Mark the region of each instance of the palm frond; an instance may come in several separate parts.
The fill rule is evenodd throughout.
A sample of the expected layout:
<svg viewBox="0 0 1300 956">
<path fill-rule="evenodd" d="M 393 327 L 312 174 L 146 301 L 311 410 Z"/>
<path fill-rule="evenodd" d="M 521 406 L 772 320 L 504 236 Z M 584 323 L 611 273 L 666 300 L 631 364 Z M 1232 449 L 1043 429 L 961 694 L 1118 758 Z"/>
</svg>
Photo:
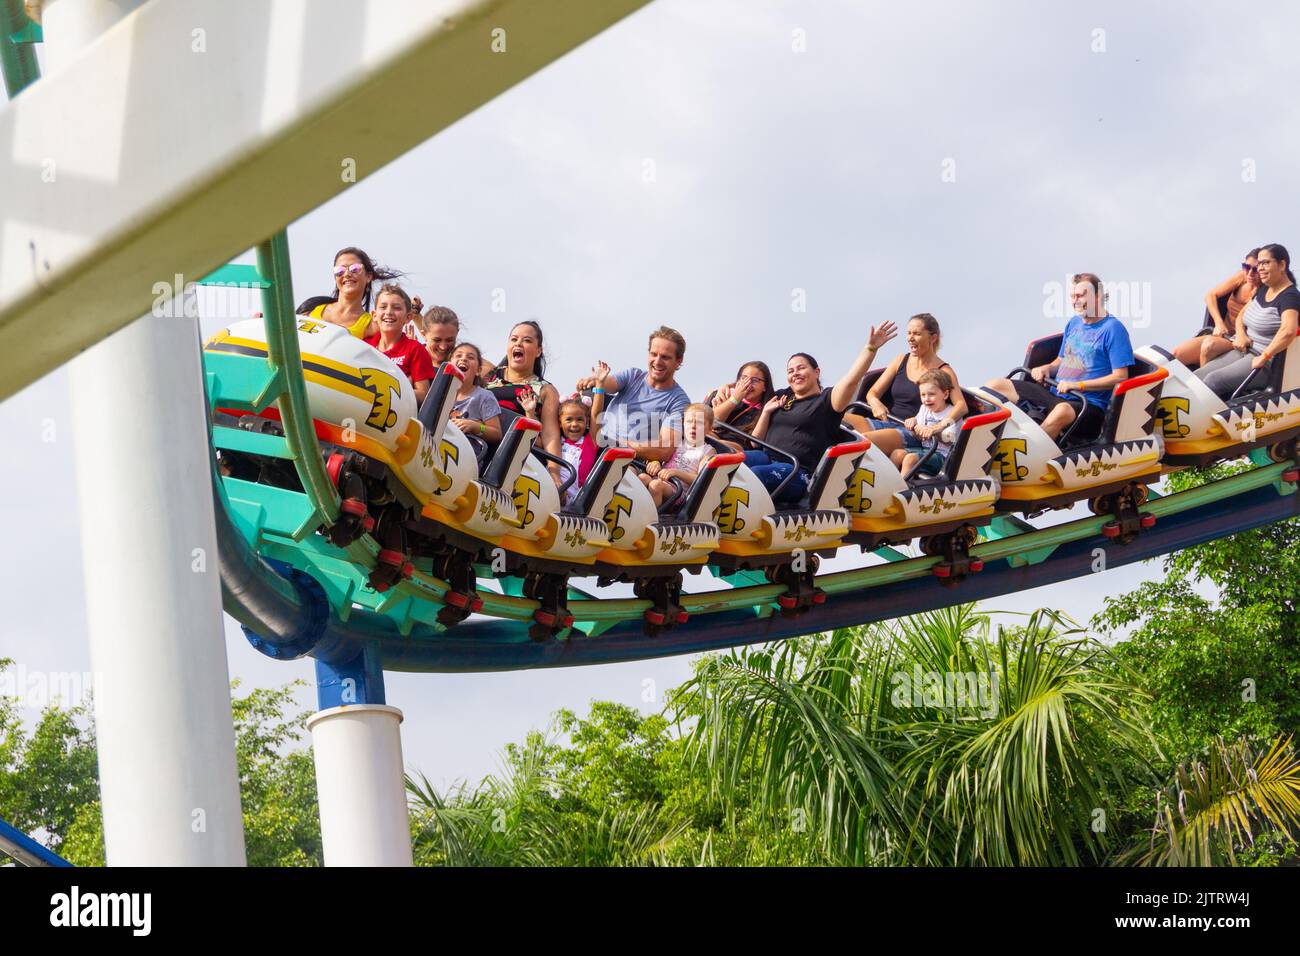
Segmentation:
<svg viewBox="0 0 1300 956">
<path fill-rule="evenodd" d="M 1260 831 L 1267 826 L 1292 843 L 1300 829 L 1300 762 L 1288 736 L 1275 738 L 1267 749 L 1256 754 L 1244 737 L 1230 744 L 1217 737 L 1206 758 L 1180 765 L 1172 782 L 1157 795 L 1157 812 L 1149 844 L 1125 857 L 1143 866 L 1209 866 L 1235 863 L 1238 849 L 1253 844 Z"/>
</svg>

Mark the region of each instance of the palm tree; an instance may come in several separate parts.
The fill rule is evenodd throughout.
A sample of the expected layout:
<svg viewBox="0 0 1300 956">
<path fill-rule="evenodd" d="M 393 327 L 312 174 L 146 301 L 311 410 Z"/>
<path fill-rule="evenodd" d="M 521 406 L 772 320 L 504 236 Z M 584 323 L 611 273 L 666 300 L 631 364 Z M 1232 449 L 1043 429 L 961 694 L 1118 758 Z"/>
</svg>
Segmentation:
<svg viewBox="0 0 1300 956">
<path fill-rule="evenodd" d="M 1144 865 L 1183 866 L 1235 864 L 1238 850 L 1254 843 L 1260 832 L 1271 828 L 1292 843 L 1300 826 L 1300 762 L 1288 738 L 1276 738 L 1265 750 L 1254 752 L 1244 737 L 1230 744 L 1216 737 L 1207 757 L 1178 767 L 1174 780 L 1157 795 L 1157 815 L 1148 846 L 1135 848 L 1122 859 Z"/>
<path fill-rule="evenodd" d="M 690 728 L 691 756 L 722 802 L 766 815 L 775 823 L 804 828 L 808 859 L 847 864 L 1048 865 L 1100 861 L 1110 848 L 1105 824 L 1109 809 L 1148 769 L 1156 751 L 1144 718 L 1144 697 L 1122 675 L 1107 649 L 1052 612 L 1035 612 L 1021 627 L 993 627 L 990 616 L 966 606 L 923 614 L 894 624 L 843 630 L 762 650 L 737 651 L 705 661 L 674 702 Z"/>
</svg>

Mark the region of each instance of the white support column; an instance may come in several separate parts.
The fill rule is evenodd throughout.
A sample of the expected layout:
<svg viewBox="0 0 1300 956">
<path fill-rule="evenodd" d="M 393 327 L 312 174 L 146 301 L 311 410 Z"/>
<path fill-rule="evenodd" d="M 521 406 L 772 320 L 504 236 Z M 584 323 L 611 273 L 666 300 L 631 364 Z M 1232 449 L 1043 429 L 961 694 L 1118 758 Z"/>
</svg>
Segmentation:
<svg viewBox="0 0 1300 956">
<path fill-rule="evenodd" d="M 244 865 L 245 859 L 222 614 L 197 319 L 186 317 L 179 299 L 170 314 L 146 316 L 91 348 L 69 365 L 91 665 L 96 675 L 95 709 L 106 852 L 109 865 Z M 139 6 L 143 0 L 47 0 L 43 19 L 46 55 L 54 73 L 104 30 Z"/>
<path fill-rule="evenodd" d="M 325 863 L 329 866 L 409 866 L 413 864 L 400 737 L 401 710 L 387 705 L 362 704 L 339 706 L 318 712 L 307 721 L 312 736 Z"/>
</svg>

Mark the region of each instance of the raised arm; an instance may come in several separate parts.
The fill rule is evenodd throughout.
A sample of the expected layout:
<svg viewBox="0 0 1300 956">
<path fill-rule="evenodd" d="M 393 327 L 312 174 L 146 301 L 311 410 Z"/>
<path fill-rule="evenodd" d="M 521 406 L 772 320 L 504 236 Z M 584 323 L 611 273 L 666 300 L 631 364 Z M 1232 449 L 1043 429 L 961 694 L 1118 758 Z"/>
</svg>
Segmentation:
<svg viewBox="0 0 1300 956">
<path fill-rule="evenodd" d="M 592 400 L 589 412 L 591 424 L 589 432 L 593 443 L 600 445 L 601 418 L 606 398 L 606 391 L 603 385 L 592 386 Z M 593 370 L 593 376 L 605 379 L 610 378 L 608 366 L 604 362 L 599 362 Z"/>
<path fill-rule="evenodd" d="M 854 399 L 860 381 L 870 368 L 876 354 L 883 345 L 897 335 L 897 328 L 893 322 L 887 320 L 878 328 L 872 327 L 867 343 L 863 347 L 846 373 L 832 388 L 832 407 L 838 412 L 843 412 Z"/>
<path fill-rule="evenodd" d="M 609 367 L 602 361 L 598 361 L 597 365 L 593 367 L 592 374 L 578 380 L 574 389 L 580 392 L 599 387 L 609 394 L 617 393 L 621 388 L 621 384 L 615 376 L 609 372 Z"/>
<path fill-rule="evenodd" d="M 785 397 L 779 393 L 771 398 L 763 407 L 759 418 L 752 431 L 752 436 L 760 440 L 765 439 L 773 416 L 783 405 Z"/>
</svg>

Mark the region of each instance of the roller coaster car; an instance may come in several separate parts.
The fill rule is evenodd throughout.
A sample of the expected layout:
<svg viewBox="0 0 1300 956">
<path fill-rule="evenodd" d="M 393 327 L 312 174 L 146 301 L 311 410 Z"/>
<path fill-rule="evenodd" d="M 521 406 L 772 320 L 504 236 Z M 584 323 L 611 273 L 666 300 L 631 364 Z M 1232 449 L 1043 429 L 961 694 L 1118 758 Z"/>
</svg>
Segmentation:
<svg viewBox="0 0 1300 956">
<path fill-rule="evenodd" d="M 1294 457 L 1300 430 L 1300 338 L 1295 339 L 1284 352 L 1273 357 L 1267 365 L 1253 373 L 1227 401 L 1219 397 L 1203 381 L 1167 351 L 1155 345 L 1136 350 L 1139 357 L 1169 373 L 1158 403 L 1157 416 L 1165 447 L 1164 462 L 1168 465 L 1204 466 L 1219 461 L 1230 460 L 1257 448 L 1268 447 L 1272 457 L 1279 461 Z"/>
<path fill-rule="evenodd" d="M 1129 367 L 1129 377 L 1115 386 L 1098 437 L 1079 435 L 1080 416 L 1055 442 L 1043 431 L 1038 420 L 1025 409 L 986 388 L 973 389 L 976 397 L 1010 411 L 995 453 L 1000 490 L 997 510 L 1037 513 L 1087 499 L 1095 511 L 1112 512 L 1126 523 L 1140 520 L 1132 510 L 1146 499 L 1145 485 L 1160 478 L 1163 440 L 1155 417 L 1161 389 L 1170 372 L 1142 358 Z M 1023 365 L 1007 375 L 1011 380 L 1029 380 L 1031 369 L 1056 359 L 1064 335 L 1058 334 L 1031 342 Z M 1066 399 L 1080 409 L 1083 400 L 1071 393 Z M 1049 377 L 1043 384 L 1056 385 Z"/>
<path fill-rule="evenodd" d="M 850 529 L 849 515 L 839 502 L 870 443 L 860 439 L 829 447 L 811 476 L 807 494 L 796 505 L 778 508 L 773 501 L 793 473 L 771 494 L 748 467 L 739 466 L 716 511 L 721 538 L 708 562 L 725 575 L 760 569 L 768 580 L 788 588 L 777 602 L 784 613 L 798 613 L 825 601 L 825 594 L 815 587 L 814 579 L 819 557 L 833 555 Z M 798 464 L 792 454 L 719 423 L 716 430 L 756 444 L 774 457 Z"/>
<path fill-rule="evenodd" d="M 905 473 L 901 473 L 884 452 L 873 446 L 863 456 L 840 502 L 851 514 L 851 531 L 845 540 L 871 552 L 886 544 L 903 544 L 919 537 L 922 552 L 945 558 L 933 570 L 948 585 L 982 569 L 982 562 L 969 558 L 969 546 L 975 542 L 978 528 L 991 523 L 1000 491 L 994 456 L 1004 427 L 1012 413 L 962 389 L 970 413 L 961 423 L 951 450 L 936 476 L 921 475 L 920 470 L 930 456 L 936 454 L 937 439 L 930 439 L 918 454 L 918 461 Z M 871 410 L 862 403 L 853 403 L 849 410 L 869 416 Z M 864 384 L 869 387 L 877 372 Z"/>
</svg>

